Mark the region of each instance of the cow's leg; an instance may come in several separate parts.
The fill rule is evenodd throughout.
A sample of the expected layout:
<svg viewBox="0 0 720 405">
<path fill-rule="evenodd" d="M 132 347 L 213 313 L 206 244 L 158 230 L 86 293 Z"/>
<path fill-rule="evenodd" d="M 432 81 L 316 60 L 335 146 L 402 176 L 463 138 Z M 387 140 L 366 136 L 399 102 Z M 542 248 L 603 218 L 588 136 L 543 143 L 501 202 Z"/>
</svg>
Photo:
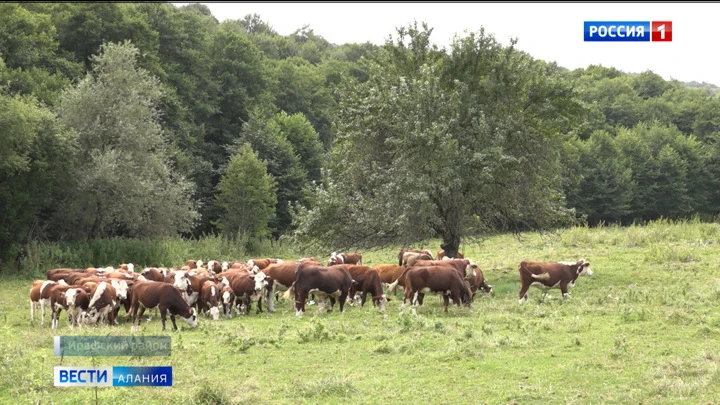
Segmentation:
<svg viewBox="0 0 720 405">
<path fill-rule="evenodd" d="M 132 319 L 133 330 L 138 331 L 140 327 L 141 320 L 146 308 L 142 305 L 139 305 L 139 308 L 131 308 L 131 310 L 133 314 L 133 321 Z"/>
<path fill-rule="evenodd" d="M 424 295 L 426 294 L 418 292 L 417 301 L 418 302 L 418 306 L 423 306 L 424 299 Z"/>
<path fill-rule="evenodd" d="M 117 322 L 115 316 L 116 314 L 115 309 L 111 309 L 108 313 L 108 324 L 109 326 L 113 326 L 117 325 Z"/>
<path fill-rule="evenodd" d="M 518 299 L 521 304 L 523 303 L 523 301 L 527 302 L 528 298 L 527 293 L 529 288 L 529 284 L 523 283 L 521 289 L 519 293 L 519 297 Z"/>
<path fill-rule="evenodd" d="M 173 330 L 176 331 L 178 330 L 175 319 L 175 315 L 171 313 L 170 314 L 170 318 L 173 326 Z"/>
<path fill-rule="evenodd" d="M 297 288 L 295 290 L 295 300 L 296 316 L 299 317 L 305 312 L 305 301 L 307 297 L 307 293 L 304 292 Z"/>
<path fill-rule="evenodd" d="M 257 307 L 256 314 L 260 314 L 262 312 L 262 308 L 261 303 L 262 297 L 259 297 L 257 303 Z"/>
<path fill-rule="evenodd" d="M 336 301 L 336 299 L 334 296 L 330 295 L 328 298 L 330 302 L 330 306 L 327 310 L 328 313 L 332 312 L 334 306 Z M 341 294 L 340 299 L 340 303 L 341 309 L 343 304 L 344 303 L 348 296 L 343 297 Z M 342 311 L 343 310 L 339 311 L 342 312 Z"/>
<path fill-rule="evenodd" d="M 449 296 L 446 294 L 442 294 L 443 302 L 443 308 L 444 312 L 448 312 L 449 300 Z M 455 300 L 455 295 L 453 295 L 453 300 Z"/>
<path fill-rule="evenodd" d="M 273 282 L 273 286 L 272 290 L 268 291 L 266 299 L 266 303 L 268 312 L 273 313 L 275 312 L 274 306 L 274 302 L 272 298 L 274 294 L 276 287 L 274 283 Z"/>
<path fill-rule="evenodd" d="M 560 286 L 563 298 L 569 298 L 570 296 L 568 292 L 568 283 L 566 282 L 562 282 Z"/>
<path fill-rule="evenodd" d="M 340 313 L 344 313 L 344 303 L 347 298 L 349 295 L 349 290 L 342 290 L 341 293 L 339 301 L 339 309 Z M 332 305 L 335 304 L 331 302 L 331 311 L 332 309 Z"/>
<path fill-rule="evenodd" d="M 44 326 L 45 310 L 45 304 L 43 300 L 41 298 L 40 302 L 41 310 L 41 326 Z"/>
<path fill-rule="evenodd" d="M 160 312 L 162 328 L 163 332 L 166 328 L 167 308 L 166 306 L 160 306 L 159 308 Z"/>
<path fill-rule="evenodd" d="M 34 321 L 35 303 L 31 300 L 30 301 L 30 308 L 31 322 L 35 322 Z"/>
</svg>

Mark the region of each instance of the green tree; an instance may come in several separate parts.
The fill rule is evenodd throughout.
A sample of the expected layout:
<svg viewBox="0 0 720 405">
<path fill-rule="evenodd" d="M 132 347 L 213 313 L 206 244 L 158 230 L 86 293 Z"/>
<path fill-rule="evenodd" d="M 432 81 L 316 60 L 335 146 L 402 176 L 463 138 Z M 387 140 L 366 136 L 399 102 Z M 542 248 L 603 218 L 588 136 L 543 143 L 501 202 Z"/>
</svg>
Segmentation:
<svg viewBox="0 0 720 405">
<path fill-rule="evenodd" d="M 369 79 L 364 84 L 350 81 L 343 91 L 337 137 L 329 158 L 327 183 L 317 191 L 313 209 L 298 211 L 298 238 L 311 238 L 323 245 L 337 248 L 370 247 L 391 243 L 407 244 L 438 236 L 443 239 L 442 248 L 452 256 L 463 238 L 500 229 L 537 228 L 557 224 L 568 218 L 558 177 L 560 162 L 556 153 L 579 116 L 580 108 L 566 79 L 556 65 L 536 61 L 512 46 L 503 47 L 482 31 L 455 40 L 449 53 L 445 53 L 430 44 L 427 25 L 420 29 L 416 25 L 398 30 L 398 43 L 388 43 L 378 57 L 368 63 Z"/>
<path fill-rule="evenodd" d="M 145 70 L 137 67 L 138 49 L 128 42 L 102 45 L 100 54 L 93 57 L 93 71 L 82 81 L 62 94 L 58 111 L 63 124 L 77 132 L 79 147 L 74 176 L 78 184 L 67 194 L 63 225 L 73 231 L 76 236 L 93 238 L 118 235 L 139 237 L 172 235 L 190 230 L 197 216 L 190 183 L 175 174 L 169 163 L 166 140 L 159 122 L 157 106 L 162 95 L 160 83 Z"/>
<path fill-rule="evenodd" d="M 275 181 L 267 171 L 267 162 L 260 160 L 255 152 L 251 148 L 247 143 L 238 148 L 238 153 L 231 157 L 226 170 L 217 187 L 218 191 L 215 195 L 216 203 L 222 210 L 220 217 L 214 224 L 223 232 L 234 238 L 241 236 L 247 236 L 250 242 L 270 236 L 270 229 L 269 224 L 275 216 L 275 206 L 277 202 Z"/>
<path fill-rule="evenodd" d="M 596 225 L 600 222 L 618 222 L 630 213 L 633 190 L 632 173 L 630 169 L 625 166 L 625 162 L 611 135 L 604 131 L 596 131 L 584 145 L 578 156 L 578 160 L 581 164 L 582 180 L 576 185 L 577 189 L 571 190 L 568 194 L 568 205 L 577 208 L 579 213 L 586 215 L 589 225 Z"/>
<path fill-rule="evenodd" d="M 259 158 L 267 162 L 267 171 L 276 180 L 277 201 L 275 218 L 270 222 L 270 226 L 273 231 L 273 236 L 278 237 L 284 232 L 291 228 L 292 222 L 291 210 L 294 205 L 306 206 L 309 204 L 308 175 L 293 145 L 289 140 L 287 134 L 283 129 L 284 119 L 259 112 L 254 112 L 249 120 L 244 126 L 238 138 L 229 149 L 234 153 L 240 147 L 246 143 L 250 144 L 253 150 L 257 152 Z"/>
<path fill-rule="evenodd" d="M 71 133 L 61 130 L 54 113 L 43 106 L 30 96 L 8 96 L 0 94 L 0 205 L 4 214 L 0 217 L 0 259 L 12 244 L 45 236 L 41 231 L 56 207 L 53 201 L 60 196 L 61 191 L 69 186 L 71 158 L 74 152 L 75 140 Z"/>
</svg>

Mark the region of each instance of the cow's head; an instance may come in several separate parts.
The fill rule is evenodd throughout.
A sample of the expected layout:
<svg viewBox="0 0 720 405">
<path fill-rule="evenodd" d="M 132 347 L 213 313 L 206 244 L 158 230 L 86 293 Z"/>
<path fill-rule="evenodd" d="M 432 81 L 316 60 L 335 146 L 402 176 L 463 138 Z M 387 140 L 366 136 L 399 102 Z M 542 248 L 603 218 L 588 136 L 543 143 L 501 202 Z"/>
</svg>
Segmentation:
<svg viewBox="0 0 720 405">
<path fill-rule="evenodd" d="M 254 289 L 256 293 L 261 291 L 266 288 L 267 288 L 272 279 L 263 272 L 259 271 L 253 276 L 255 283 L 255 287 Z"/>
<path fill-rule="evenodd" d="M 593 273 L 590 267 L 590 263 L 585 261 L 584 259 L 580 259 L 576 264 L 577 268 L 577 274 L 580 276 L 592 276 Z"/>
<path fill-rule="evenodd" d="M 221 267 L 221 271 L 224 271 L 229 269 L 229 263 L 227 261 L 223 261 L 225 262 L 222 262 Z"/>
<path fill-rule="evenodd" d="M 182 292 L 186 292 L 190 285 L 190 281 L 187 277 L 187 271 L 176 271 L 174 274 L 174 280 L 173 285 L 177 288 Z"/>
<path fill-rule="evenodd" d="M 116 293 L 116 297 L 121 300 L 126 300 L 127 298 L 128 286 L 127 281 L 123 280 L 118 281 L 113 279 L 111 282 L 112 287 L 115 289 Z"/>
<path fill-rule="evenodd" d="M 186 322 L 191 328 L 196 328 L 197 326 L 197 313 L 196 313 L 194 308 L 190 307 L 190 316 L 186 318 L 183 318 Z"/>
<path fill-rule="evenodd" d="M 389 299 L 385 294 L 382 295 L 378 297 L 373 297 L 374 303 L 378 308 L 378 310 L 382 313 L 384 313 L 387 302 L 390 301 L 390 297 Z"/>
</svg>

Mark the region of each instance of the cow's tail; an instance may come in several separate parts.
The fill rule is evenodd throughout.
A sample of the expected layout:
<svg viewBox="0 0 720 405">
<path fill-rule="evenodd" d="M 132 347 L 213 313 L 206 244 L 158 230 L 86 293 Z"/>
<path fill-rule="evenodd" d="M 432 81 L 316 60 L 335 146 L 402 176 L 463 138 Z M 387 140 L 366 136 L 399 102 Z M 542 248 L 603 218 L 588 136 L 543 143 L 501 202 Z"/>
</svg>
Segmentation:
<svg viewBox="0 0 720 405">
<path fill-rule="evenodd" d="M 535 274 L 529 270 L 529 269 L 522 265 L 525 263 L 523 262 L 522 261 L 518 267 L 519 270 L 523 270 L 529 274 L 532 278 L 539 280 L 546 280 L 550 278 L 550 274 L 546 272 L 545 272 L 541 274 Z"/>
<path fill-rule="evenodd" d="M 283 295 L 283 299 L 284 298 L 287 300 L 291 300 L 294 295 L 295 286 L 295 282 L 294 281 L 288 289 L 287 289 Z"/>
<path fill-rule="evenodd" d="M 395 292 L 400 280 L 406 273 L 409 269 L 410 268 L 405 268 L 403 271 L 403 272 L 394 282 L 389 285 L 389 290 L 390 294 L 395 294 Z"/>
</svg>

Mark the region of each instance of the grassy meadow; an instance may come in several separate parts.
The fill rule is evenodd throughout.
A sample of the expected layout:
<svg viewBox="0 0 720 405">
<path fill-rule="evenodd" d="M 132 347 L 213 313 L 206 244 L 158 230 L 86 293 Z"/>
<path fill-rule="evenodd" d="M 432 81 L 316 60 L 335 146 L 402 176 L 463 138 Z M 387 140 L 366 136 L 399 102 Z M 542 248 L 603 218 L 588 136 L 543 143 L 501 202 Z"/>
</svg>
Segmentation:
<svg viewBox="0 0 720 405">
<path fill-rule="evenodd" d="M 365 308 L 346 306 L 345 314 L 320 312 L 311 305 L 303 318 L 297 319 L 290 303 L 281 300 L 272 314 L 266 312 L 216 321 L 201 317 L 198 328 L 190 331 L 180 318 L 177 322 L 180 332 L 161 331 L 159 317 L 143 325 L 141 335 L 172 335 L 172 357 L 53 357 L 53 335 L 129 335 L 130 326 L 121 309 L 121 326 L 70 329 L 64 312 L 57 331 L 50 330 L 48 311 L 45 326 L 30 322 L 28 293 L 32 279 L 4 278 L 0 282 L 0 404 L 94 404 L 95 388 L 53 387 L 53 366 L 128 365 L 173 366 L 173 387 L 97 388 L 97 404 L 304 404 L 327 403 L 358 404 L 386 403 L 469 404 L 709 404 L 720 400 L 720 223 L 658 221 L 645 226 L 628 227 L 574 228 L 542 235 L 536 233 L 496 236 L 476 245 L 463 245 L 460 250 L 479 265 L 494 291 L 490 297 L 478 294 L 470 309 L 452 307 L 444 314 L 439 297 L 428 295 L 414 318 L 409 309 L 400 312 L 401 296 L 393 297 L 383 315 L 366 302 Z M 527 304 L 518 304 L 519 285 L 517 267 L 520 260 L 569 261 L 583 258 L 591 263 L 593 277 L 580 277 L 565 301 L 555 289 L 543 297 L 542 291 L 531 287 Z M 397 249 L 364 252 L 364 264 L 395 263 Z M 300 258 L 285 251 L 281 258 L 289 260 Z M 439 241 L 425 246 L 436 252 Z"/>
</svg>

